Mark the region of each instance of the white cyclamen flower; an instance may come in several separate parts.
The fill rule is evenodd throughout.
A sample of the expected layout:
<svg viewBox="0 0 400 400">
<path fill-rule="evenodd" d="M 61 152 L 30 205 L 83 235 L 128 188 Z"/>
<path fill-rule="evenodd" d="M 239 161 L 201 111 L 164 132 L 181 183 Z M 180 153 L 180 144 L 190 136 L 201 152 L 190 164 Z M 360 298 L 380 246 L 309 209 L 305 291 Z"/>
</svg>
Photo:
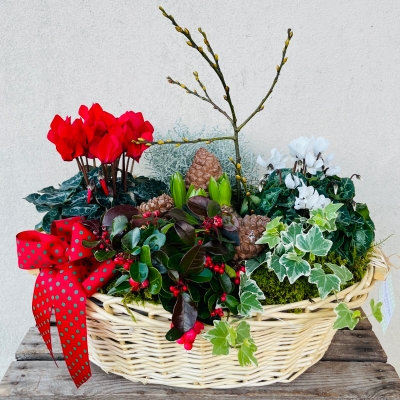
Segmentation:
<svg viewBox="0 0 400 400">
<path fill-rule="evenodd" d="M 266 161 L 259 155 L 257 159 L 257 163 L 262 166 L 262 167 L 270 170 L 281 169 L 286 167 L 286 162 L 288 158 L 288 155 L 281 155 L 279 151 L 275 148 L 271 150 L 271 157 Z"/>
<path fill-rule="evenodd" d="M 298 187 L 299 197 L 296 197 L 295 202 L 294 208 L 297 210 L 302 209 L 308 209 L 310 210 L 319 208 L 323 208 L 330 203 L 330 199 L 326 198 L 322 195 L 319 195 L 318 191 L 314 187 L 310 186 L 307 187 L 301 179 L 302 185 Z"/>
<path fill-rule="evenodd" d="M 289 146 L 289 152 L 292 157 L 296 160 L 303 160 L 308 152 L 313 152 L 314 150 L 314 146 L 315 140 L 313 137 L 310 139 L 306 137 L 301 136 L 289 143 L 288 148 Z"/>
<path fill-rule="evenodd" d="M 331 153 L 324 159 L 324 163 L 325 175 L 330 176 L 337 175 L 341 170 L 340 166 L 337 166 L 332 163 L 333 158 L 334 160 L 334 155 L 335 154 Z"/>
<path fill-rule="evenodd" d="M 313 175 L 315 175 L 317 171 L 321 171 L 324 163 L 322 159 L 321 158 L 317 159 L 311 152 L 306 153 L 305 162 L 307 168 L 307 172 Z"/>
<path fill-rule="evenodd" d="M 285 179 L 285 184 L 288 189 L 294 189 L 300 185 L 300 180 L 296 175 L 288 174 Z"/>
<path fill-rule="evenodd" d="M 318 156 L 319 153 L 323 153 L 327 148 L 329 145 L 329 141 L 326 139 L 322 137 L 318 137 L 315 141 L 314 154 L 316 156 Z"/>
</svg>

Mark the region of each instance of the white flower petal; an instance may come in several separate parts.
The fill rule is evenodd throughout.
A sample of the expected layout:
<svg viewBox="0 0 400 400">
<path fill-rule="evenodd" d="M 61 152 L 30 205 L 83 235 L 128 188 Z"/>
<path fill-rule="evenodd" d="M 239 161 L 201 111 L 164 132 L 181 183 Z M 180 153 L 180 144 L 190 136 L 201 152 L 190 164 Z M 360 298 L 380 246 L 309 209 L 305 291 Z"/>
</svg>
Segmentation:
<svg viewBox="0 0 400 400">
<path fill-rule="evenodd" d="M 264 159 L 259 155 L 257 158 L 256 162 L 261 166 L 264 168 L 267 168 L 267 164 L 268 165 Z"/>
<path fill-rule="evenodd" d="M 285 179 L 285 184 L 288 189 L 293 189 L 297 186 L 295 186 L 295 182 L 291 175 L 292 174 L 288 174 Z"/>
<path fill-rule="evenodd" d="M 312 167 L 314 164 L 316 160 L 316 157 L 310 152 L 309 151 L 306 155 L 305 160 L 305 164 L 306 162 L 307 167 Z"/>
<path fill-rule="evenodd" d="M 318 137 L 315 142 L 314 152 L 315 156 L 316 156 L 326 150 L 329 145 L 329 141 L 326 139 L 322 137 Z"/>
</svg>

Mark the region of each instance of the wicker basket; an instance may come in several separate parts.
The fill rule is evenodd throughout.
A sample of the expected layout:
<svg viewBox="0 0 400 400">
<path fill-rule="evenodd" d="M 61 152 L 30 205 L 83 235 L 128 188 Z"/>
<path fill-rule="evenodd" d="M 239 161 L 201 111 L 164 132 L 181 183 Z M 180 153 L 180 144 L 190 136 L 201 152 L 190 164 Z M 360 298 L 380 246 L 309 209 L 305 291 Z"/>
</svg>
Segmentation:
<svg viewBox="0 0 400 400">
<path fill-rule="evenodd" d="M 234 350 L 227 356 L 212 356 L 212 345 L 199 335 L 191 351 L 185 351 L 183 347 L 165 339 L 165 333 L 169 330 L 171 315 L 160 306 L 147 304 L 143 307 L 133 304 L 128 306 L 138 322 L 134 322 L 124 306 L 119 302 L 123 299 L 95 293 L 95 298 L 102 303 L 102 308 L 89 299 L 87 305 L 87 319 L 90 359 L 105 371 L 115 373 L 133 381 L 190 388 L 232 388 L 244 386 L 260 386 L 280 382 L 290 382 L 322 358 L 336 332 L 332 327 L 336 316 L 333 310 L 337 305 L 337 299 L 346 302 L 351 309 L 361 306 L 374 286 L 376 280 L 384 279 L 388 269 L 385 256 L 377 249 L 372 259 L 366 274 L 361 281 L 342 291 L 323 300 L 317 298 L 312 302 L 308 300 L 290 304 L 264 306 L 264 311 L 249 320 L 252 335 L 258 347 L 256 354 L 258 361 L 258 367 L 240 367 L 237 360 L 237 355 Z M 294 309 L 303 309 L 303 313 L 287 313 Z"/>
</svg>

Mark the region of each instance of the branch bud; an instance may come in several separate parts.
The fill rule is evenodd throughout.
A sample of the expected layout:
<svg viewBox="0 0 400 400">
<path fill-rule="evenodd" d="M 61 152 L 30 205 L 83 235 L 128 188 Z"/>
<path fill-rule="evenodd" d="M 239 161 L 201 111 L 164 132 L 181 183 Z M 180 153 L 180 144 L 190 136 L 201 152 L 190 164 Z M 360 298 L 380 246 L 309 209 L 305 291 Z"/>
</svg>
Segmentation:
<svg viewBox="0 0 400 400">
<path fill-rule="evenodd" d="M 219 58 L 217 53 L 216 55 L 215 53 L 214 58 L 217 62 Z"/>
<path fill-rule="evenodd" d="M 158 142 L 156 142 L 160 145 L 164 144 L 165 142 L 162 140 L 158 140 Z"/>
<path fill-rule="evenodd" d="M 181 87 L 185 89 L 186 89 L 186 86 L 184 84 L 180 84 Z"/>
<path fill-rule="evenodd" d="M 197 77 L 198 76 L 198 72 L 196 70 L 195 72 L 194 70 L 193 75 Z"/>
<path fill-rule="evenodd" d="M 289 43 L 289 39 L 288 38 L 285 42 L 285 46 L 288 47 Z"/>
<path fill-rule="evenodd" d="M 203 85 L 202 87 L 203 91 L 206 91 L 206 86 Z"/>
<path fill-rule="evenodd" d="M 226 100 L 227 102 L 228 99 L 226 95 L 223 96 L 224 100 Z"/>
<path fill-rule="evenodd" d="M 232 157 L 229 157 L 228 160 L 232 162 L 234 161 Z"/>
<path fill-rule="evenodd" d="M 241 169 L 241 165 L 239 162 L 236 166 L 237 169 Z"/>
<path fill-rule="evenodd" d="M 190 33 L 188 29 L 186 28 L 184 28 L 184 32 L 188 35 L 190 35 Z"/>
<path fill-rule="evenodd" d="M 159 6 L 159 10 L 161 10 L 162 12 L 166 12 L 165 11 L 162 6 Z"/>
<path fill-rule="evenodd" d="M 144 142 L 145 140 L 146 139 L 140 138 L 136 139 L 140 142 Z"/>
<path fill-rule="evenodd" d="M 225 89 L 226 92 L 229 92 L 230 89 L 229 86 L 226 86 Z"/>
<path fill-rule="evenodd" d="M 187 138 L 183 138 L 184 143 L 185 142 L 188 142 L 188 139 Z"/>
<path fill-rule="evenodd" d="M 288 58 L 286 56 L 283 61 L 283 65 L 284 64 L 287 62 Z"/>
<path fill-rule="evenodd" d="M 172 139 L 167 139 L 166 142 L 168 143 L 172 142 Z"/>
<path fill-rule="evenodd" d="M 239 180 L 241 180 L 241 176 L 240 175 L 236 175 L 236 179 Z"/>
<path fill-rule="evenodd" d="M 182 144 L 179 143 L 175 144 L 175 147 L 180 147 L 181 145 Z"/>
<path fill-rule="evenodd" d="M 245 177 L 244 177 L 240 179 L 243 181 L 241 182 L 246 183 L 247 181 Z"/>
<path fill-rule="evenodd" d="M 145 143 L 146 146 L 149 147 L 153 144 L 150 143 Z"/>
<path fill-rule="evenodd" d="M 293 32 L 291 30 L 289 35 L 291 39 L 293 36 Z"/>
<path fill-rule="evenodd" d="M 200 46 L 199 45 L 198 50 L 201 52 L 203 52 L 203 48 Z"/>
<path fill-rule="evenodd" d="M 207 46 L 209 46 L 209 43 L 207 39 L 205 37 L 204 42 Z"/>
<path fill-rule="evenodd" d="M 181 33 L 183 31 L 181 27 L 180 26 L 176 26 L 175 29 L 179 32 Z"/>
<path fill-rule="evenodd" d="M 192 43 L 189 41 L 186 42 L 188 46 L 193 47 Z"/>
<path fill-rule="evenodd" d="M 262 105 L 259 109 L 261 112 L 264 108 L 264 105 Z"/>
<path fill-rule="evenodd" d="M 279 73 L 280 69 L 280 66 L 277 65 L 276 68 L 276 69 Z"/>
<path fill-rule="evenodd" d="M 217 64 L 213 63 L 215 64 L 212 64 L 213 68 L 217 69 Z"/>
<path fill-rule="evenodd" d="M 246 192 L 246 196 L 250 196 L 252 194 L 250 192 Z"/>
<path fill-rule="evenodd" d="M 211 141 L 207 141 L 205 142 L 207 145 L 211 143 Z"/>
</svg>

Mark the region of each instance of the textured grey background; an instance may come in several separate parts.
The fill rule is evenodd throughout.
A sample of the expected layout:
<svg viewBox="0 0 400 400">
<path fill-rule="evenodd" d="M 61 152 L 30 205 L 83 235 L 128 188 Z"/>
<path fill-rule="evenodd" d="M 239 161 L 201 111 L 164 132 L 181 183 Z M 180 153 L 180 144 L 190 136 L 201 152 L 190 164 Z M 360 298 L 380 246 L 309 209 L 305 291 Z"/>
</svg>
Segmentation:
<svg viewBox="0 0 400 400">
<path fill-rule="evenodd" d="M 22 200 L 27 194 L 46 186 L 59 183 L 76 171 L 76 165 L 64 163 L 45 137 L 54 114 L 77 116 L 78 105 L 98 102 L 107 110 L 118 115 L 129 109 L 143 112 L 159 131 L 166 132 L 179 118 L 193 129 L 228 126 L 224 118 L 205 103 L 166 83 L 165 77 L 169 75 L 193 87 L 192 71 L 197 70 L 213 97 L 223 103 L 223 93 L 215 76 L 195 51 L 191 50 L 156 8 L 160 3 L 150 0 L 76 1 L 0 0 L 0 177 L 1 181 L 0 318 L 0 377 L 4 373 L 27 329 L 34 324 L 29 307 L 34 278 L 17 269 L 14 237 L 18 231 L 29 229 L 40 219 L 31 205 Z M 398 28 L 400 4 L 397 0 L 317 1 L 258 0 L 238 1 L 181 1 L 163 0 L 163 7 L 193 33 L 201 24 L 219 56 L 240 120 L 252 112 L 272 82 L 288 28 L 293 28 L 294 36 L 288 52 L 289 61 L 273 94 L 266 104 L 265 110 L 254 118 L 242 132 L 253 142 L 253 150 L 267 156 L 272 147 L 285 148 L 290 140 L 300 135 L 326 136 L 345 177 L 359 172 L 365 181 L 356 183 L 358 201 L 368 203 L 377 228 L 377 238 L 382 239 L 394 233 L 385 246 L 388 255 L 399 251 L 400 236 L 399 213 L 399 121 L 400 58 Z M 400 371 L 396 336 L 400 326 L 400 293 L 396 291 L 397 307 L 387 333 L 383 336 L 379 325 L 374 327 L 393 365 Z M 393 271 L 395 288 L 400 282 L 400 272 Z"/>
</svg>

